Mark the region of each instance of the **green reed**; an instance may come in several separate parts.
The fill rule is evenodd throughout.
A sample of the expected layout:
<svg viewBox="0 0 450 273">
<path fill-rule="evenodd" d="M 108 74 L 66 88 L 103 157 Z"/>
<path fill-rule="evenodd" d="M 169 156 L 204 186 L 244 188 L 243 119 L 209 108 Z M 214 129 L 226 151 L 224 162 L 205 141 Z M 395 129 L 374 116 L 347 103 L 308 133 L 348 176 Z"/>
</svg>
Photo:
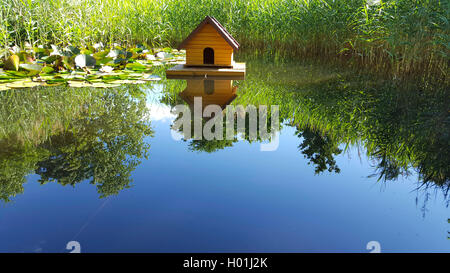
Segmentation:
<svg viewBox="0 0 450 273">
<path fill-rule="evenodd" d="M 0 0 L 0 46 L 4 48 L 16 44 L 21 44 L 27 41 L 37 44 L 53 43 L 60 44 L 89 44 L 97 42 L 146 43 L 152 46 L 175 46 L 207 15 L 215 16 L 241 43 L 244 48 L 263 53 L 280 52 L 302 58 L 319 58 L 326 61 L 341 62 L 397 77 L 447 79 L 449 54 L 449 21 L 450 5 L 449 1 L 429 0 L 398 0 L 378 1 L 378 4 L 369 4 L 364 0 L 333 1 L 329 0 L 122 0 L 116 0 Z"/>
</svg>

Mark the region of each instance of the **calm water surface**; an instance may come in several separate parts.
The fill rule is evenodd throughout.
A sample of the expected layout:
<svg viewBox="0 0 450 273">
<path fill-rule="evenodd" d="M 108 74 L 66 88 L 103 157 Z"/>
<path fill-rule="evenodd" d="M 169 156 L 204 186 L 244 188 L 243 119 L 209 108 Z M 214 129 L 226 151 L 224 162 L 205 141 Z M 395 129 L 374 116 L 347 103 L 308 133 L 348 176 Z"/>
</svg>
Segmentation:
<svg viewBox="0 0 450 273">
<path fill-rule="evenodd" d="M 368 241 L 379 241 L 383 252 L 450 252 L 450 213 L 446 194 L 449 184 L 449 136 L 448 91 L 415 89 L 401 90 L 395 85 L 337 70 L 289 63 L 249 60 L 246 80 L 215 82 L 207 93 L 199 88 L 204 83 L 181 80 L 164 80 L 156 84 L 122 87 L 114 90 L 53 88 L 1 92 L 0 183 L 0 252 L 68 252 L 65 245 L 72 240 L 80 242 L 82 252 L 370 252 L 366 248 Z M 176 104 L 190 104 L 193 96 L 202 96 L 204 104 L 280 105 L 279 147 L 275 151 L 261 152 L 260 145 L 268 140 L 250 141 L 244 136 L 238 136 L 232 141 L 173 140 L 172 125 L 177 116 L 171 111 Z"/>
</svg>

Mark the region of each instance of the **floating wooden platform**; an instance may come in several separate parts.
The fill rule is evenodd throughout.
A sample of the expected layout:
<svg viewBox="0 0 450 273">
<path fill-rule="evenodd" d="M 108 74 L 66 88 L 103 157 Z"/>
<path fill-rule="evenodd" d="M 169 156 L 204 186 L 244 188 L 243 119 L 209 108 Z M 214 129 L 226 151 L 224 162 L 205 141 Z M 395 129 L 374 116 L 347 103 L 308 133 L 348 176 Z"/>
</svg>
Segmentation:
<svg viewBox="0 0 450 273">
<path fill-rule="evenodd" d="M 221 77 L 219 78 L 229 77 L 233 79 L 244 79 L 245 75 L 246 67 L 245 63 L 235 63 L 232 68 L 226 68 L 204 67 L 198 67 L 186 66 L 182 64 L 177 65 L 171 68 L 166 71 L 166 77 L 170 79 L 178 78 L 188 78 L 195 77 L 193 78 L 203 77 L 211 79 Z"/>
</svg>

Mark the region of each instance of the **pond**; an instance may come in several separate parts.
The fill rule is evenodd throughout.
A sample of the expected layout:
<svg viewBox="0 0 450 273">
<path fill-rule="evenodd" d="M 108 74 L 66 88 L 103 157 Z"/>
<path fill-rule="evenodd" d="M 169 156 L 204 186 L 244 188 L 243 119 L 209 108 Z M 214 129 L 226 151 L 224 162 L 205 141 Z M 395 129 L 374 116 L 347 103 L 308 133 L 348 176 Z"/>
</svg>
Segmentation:
<svg viewBox="0 0 450 273">
<path fill-rule="evenodd" d="M 448 252 L 450 248 L 449 198 L 449 139 L 448 90 L 420 85 L 407 86 L 340 69 L 279 59 L 254 58 L 248 57 L 246 79 L 208 82 L 187 80 L 163 80 L 139 85 L 125 85 L 109 89 L 56 87 L 9 90 L 0 93 L 0 203 L 0 252 L 69 252 L 65 245 L 70 241 L 80 242 L 82 252 L 370 252 L 366 247 L 370 241 L 379 242 L 382 252 Z M 237 134 L 230 140 L 178 139 L 174 124 L 178 117 L 173 108 L 177 105 L 191 106 L 195 96 L 203 96 L 203 106 L 216 103 L 223 108 L 229 105 L 279 105 L 280 129 L 270 133 L 273 139 L 277 135 L 277 147 L 263 152 L 260 147 L 269 139 L 250 139 L 248 135 Z M 198 84 L 203 85 L 204 92 L 199 91 Z"/>
</svg>

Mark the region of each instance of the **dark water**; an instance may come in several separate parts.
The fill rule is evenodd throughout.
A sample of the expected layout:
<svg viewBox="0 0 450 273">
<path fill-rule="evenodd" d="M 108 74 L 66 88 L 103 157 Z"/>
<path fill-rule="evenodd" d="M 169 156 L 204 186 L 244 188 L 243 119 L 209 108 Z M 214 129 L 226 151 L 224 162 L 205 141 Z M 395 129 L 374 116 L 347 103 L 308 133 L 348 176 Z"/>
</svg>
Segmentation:
<svg viewBox="0 0 450 273">
<path fill-rule="evenodd" d="M 450 213 L 446 194 L 449 186 L 449 138 L 448 91 L 437 87 L 405 86 L 335 69 L 289 63 L 248 60 L 247 79 L 228 82 L 237 88 L 203 91 L 189 87 L 185 80 L 168 80 L 144 86 L 127 86 L 111 90 L 54 88 L 9 91 L 1 93 L 0 150 L 0 252 L 67 252 L 66 243 L 73 240 L 80 242 L 82 252 L 367 252 L 367 242 L 379 241 L 382 252 L 450 252 Z M 177 104 L 189 105 L 193 96 L 202 95 L 204 104 L 280 105 L 279 147 L 274 151 L 260 151 L 262 139 L 251 141 L 245 136 L 238 136 L 233 140 L 173 140 L 171 128 L 176 116 L 171 110 Z M 206 84 L 209 90 L 220 83 Z"/>
</svg>

